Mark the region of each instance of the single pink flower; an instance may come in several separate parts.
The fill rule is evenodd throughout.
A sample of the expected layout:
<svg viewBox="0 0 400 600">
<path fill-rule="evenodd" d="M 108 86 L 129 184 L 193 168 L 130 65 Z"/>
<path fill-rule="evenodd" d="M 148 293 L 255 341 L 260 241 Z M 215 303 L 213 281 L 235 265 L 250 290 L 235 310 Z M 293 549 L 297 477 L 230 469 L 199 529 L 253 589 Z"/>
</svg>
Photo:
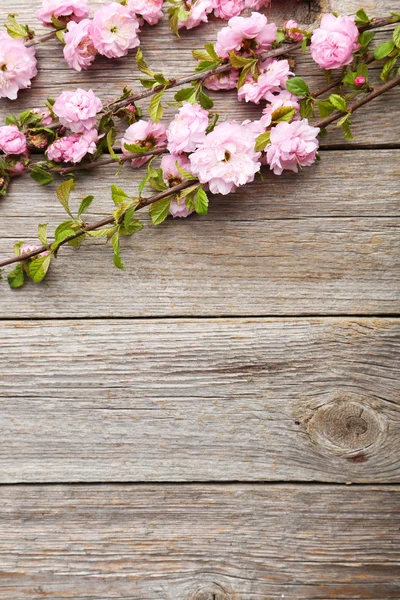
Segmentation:
<svg viewBox="0 0 400 600">
<path fill-rule="evenodd" d="M 266 99 L 267 95 L 272 92 L 278 92 L 285 87 L 287 79 L 291 73 L 289 64 L 286 59 L 280 60 L 270 58 L 260 64 L 261 73 L 256 81 L 250 73 L 246 78 L 245 82 L 238 91 L 238 97 L 240 101 L 252 102 L 258 104 L 262 99 Z"/>
<path fill-rule="evenodd" d="M 233 17 L 238 15 L 245 9 L 246 5 L 245 0 L 213 0 L 214 15 L 223 19 L 228 20 Z"/>
<path fill-rule="evenodd" d="M 254 151 L 255 140 L 254 135 L 246 126 L 241 125 L 234 121 L 228 121 L 216 126 L 214 130 L 207 135 L 202 145 L 190 156 L 191 170 L 203 184 L 207 183 L 212 193 L 227 195 L 236 188 L 254 180 L 255 173 L 259 171 L 260 165 L 259 159 L 260 154 Z"/>
<path fill-rule="evenodd" d="M 217 75 L 212 75 L 204 80 L 204 85 L 207 89 L 215 91 L 224 90 L 236 89 L 238 83 L 239 77 L 239 71 L 236 69 L 231 69 L 230 71 L 221 73 Z"/>
<path fill-rule="evenodd" d="M 67 27 L 67 31 L 64 36 L 65 45 L 64 48 L 64 56 L 69 66 L 77 71 L 81 71 L 88 68 L 93 62 L 97 53 L 92 41 L 91 32 L 92 21 L 89 19 L 83 19 L 80 23 L 70 22 Z"/>
<path fill-rule="evenodd" d="M 7 32 L 0 32 L 0 98 L 7 98 L 13 100 L 17 98 L 17 94 L 20 89 L 30 88 L 31 81 L 37 74 L 37 62 L 35 56 L 35 48 L 27 48 L 21 40 L 12 38 Z"/>
<path fill-rule="evenodd" d="M 246 8 L 250 8 L 254 10 L 259 10 L 264 7 L 269 7 L 271 4 L 271 0 L 245 0 L 245 6 Z"/>
<path fill-rule="evenodd" d="M 96 123 L 96 116 L 102 109 L 102 101 L 96 96 L 92 90 L 86 91 L 79 88 L 74 92 L 63 92 L 57 99 L 53 107 L 54 113 L 59 117 L 60 123 L 74 132 L 78 133 L 93 129 Z"/>
<path fill-rule="evenodd" d="M 44 26 L 53 26 L 52 17 L 53 17 L 65 24 L 72 20 L 77 22 L 88 17 L 89 13 L 88 0 L 43 0 L 42 8 L 38 9 L 36 12 L 37 17 Z"/>
<path fill-rule="evenodd" d="M 177 168 L 176 163 L 186 171 L 190 171 L 190 160 L 184 155 L 165 154 L 161 161 L 161 170 L 162 168 L 164 182 L 171 188 L 182 183 L 183 177 Z M 170 214 L 174 217 L 184 218 L 192 214 L 193 210 L 190 210 L 187 206 L 184 198 L 173 197 L 170 206 Z"/>
<path fill-rule="evenodd" d="M 193 105 L 187 102 L 183 102 L 183 105 L 178 112 L 174 119 L 170 124 L 167 130 L 168 148 L 169 152 L 175 154 L 179 154 L 183 152 L 193 152 L 204 140 L 206 135 L 206 131 L 209 125 L 209 119 L 208 112 L 198 104 Z"/>
<path fill-rule="evenodd" d="M 284 24 L 284 30 L 288 38 L 293 41 L 298 42 L 302 41 L 303 39 L 303 34 L 299 32 L 293 30 L 299 29 L 299 25 L 298 24 L 295 20 L 292 19 L 287 21 Z"/>
<path fill-rule="evenodd" d="M 229 21 L 228 26 L 220 30 L 218 34 L 215 49 L 218 55 L 222 58 L 228 58 L 230 52 L 242 53 L 246 55 L 250 51 L 259 53 L 270 49 L 276 38 L 277 26 L 273 23 L 268 24 L 267 17 L 257 12 L 253 12 L 250 17 L 234 17 Z"/>
<path fill-rule="evenodd" d="M 363 76 L 357 76 L 354 80 L 354 84 L 358 87 L 362 87 L 366 82 L 366 78 Z"/>
<path fill-rule="evenodd" d="M 49 146 L 46 152 L 48 159 L 57 162 L 64 162 L 77 164 L 88 154 L 94 154 L 97 149 L 98 133 L 95 129 L 90 131 L 86 131 L 82 134 L 74 134 L 67 136 L 58 139 Z"/>
<path fill-rule="evenodd" d="M 308 125 L 308 119 L 291 122 L 293 123 L 281 122 L 271 129 L 271 142 L 266 151 L 267 161 L 271 169 L 277 175 L 282 174 L 283 170 L 290 170 L 297 173 L 300 167 L 309 166 L 314 163 L 319 145 L 317 137 L 319 133 L 320 129 Z"/>
<path fill-rule="evenodd" d="M 178 28 L 180 29 L 184 27 L 189 30 L 198 26 L 202 22 L 208 22 L 208 14 L 212 11 L 213 5 L 212 0 L 187 0 L 185 3 L 185 9 L 190 15 L 184 20 L 180 20 L 178 23 Z"/>
<path fill-rule="evenodd" d="M 334 14 L 325 14 L 322 18 L 320 27 L 314 31 L 311 40 L 311 54 L 314 61 L 322 68 L 330 70 L 337 69 L 349 64 L 352 60 L 354 52 L 358 50 L 360 46 L 357 42 L 359 32 L 353 17 L 345 16 L 336 17 Z"/>
<path fill-rule="evenodd" d="M 152 121 L 139 120 L 127 129 L 121 141 L 121 149 L 124 155 L 131 156 L 134 154 L 125 148 L 125 144 L 133 144 L 139 146 L 144 149 L 150 151 L 162 147 L 166 141 L 166 132 L 164 124 L 157 124 Z M 148 162 L 151 158 L 151 156 L 147 156 L 140 158 L 133 158 L 131 163 L 133 168 L 139 168 Z"/>
<path fill-rule="evenodd" d="M 18 127 L 14 125 L 0 127 L 0 151 L 7 155 L 17 155 L 24 154 L 27 150 L 27 141 L 25 135 L 19 131 Z"/>
<path fill-rule="evenodd" d="M 286 107 L 291 109 L 295 109 L 296 113 L 292 119 L 299 119 L 299 114 L 300 106 L 297 95 L 295 96 L 285 89 L 281 91 L 277 94 L 267 93 L 265 99 L 267 100 L 267 104 L 263 111 L 263 114 L 261 118 L 261 121 L 265 128 L 269 127 L 272 121 L 272 116 L 274 112 L 283 107 Z"/>
<path fill-rule="evenodd" d="M 127 55 L 129 50 L 139 46 L 140 42 L 138 37 L 139 23 L 134 13 L 131 12 L 128 7 L 122 5 L 117 2 L 113 2 L 104 6 L 95 12 L 92 24 L 91 33 L 93 44 L 99 53 L 109 58 L 119 58 Z"/>
<path fill-rule="evenodd" d="M 163 16 L 162 8 L 163 4 L 163 0 L 128 0 L 128 7 L 131 12 L 139 16 L 152 26 L 157 24 L 158 22 Z"/>
</svg>

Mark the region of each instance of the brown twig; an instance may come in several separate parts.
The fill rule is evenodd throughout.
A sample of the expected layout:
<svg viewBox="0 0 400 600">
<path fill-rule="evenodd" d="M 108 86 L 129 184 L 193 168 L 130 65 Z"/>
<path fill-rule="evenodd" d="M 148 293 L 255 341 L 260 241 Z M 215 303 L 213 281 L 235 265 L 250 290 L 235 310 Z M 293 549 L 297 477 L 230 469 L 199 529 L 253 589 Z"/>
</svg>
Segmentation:
<svg viewBox="0 0 400 600">
<path fill-rule="evenodd" d="M 149 198 L 141 199 L 136 209 L 136 211 L 140 210 L 156 202 L 167 198 L 195 184 L 197 180 L 190 180 L 168 189 Z M 84 235 L 88 232 L 94 231 L 102 228 L 115 222 L 114 215 L 103 219 L 91 225 L 87 225 L 84 229 L 78 231 L 74 234 L 64 239 L 59 245 L 60 246 L 67 244 L 67 243 Z M 32 258 L 48 250 L 46 246 L 42 245 L 42 246 L 22 256 L 16 256 L 0 263 L 0 268 Z M 119 222 L 122 223 L 125 213 L 120 217 Z"/>
<path fill-rule="evenodd" d="M 57 33 L 57 31 L 52 31 L 48 33 L 41 36 L 36 36 L 32 39 L 26 42 L 24 46 L 29 47 L 36 46 L 51 40 L 56 37 Z"/>
</svg>

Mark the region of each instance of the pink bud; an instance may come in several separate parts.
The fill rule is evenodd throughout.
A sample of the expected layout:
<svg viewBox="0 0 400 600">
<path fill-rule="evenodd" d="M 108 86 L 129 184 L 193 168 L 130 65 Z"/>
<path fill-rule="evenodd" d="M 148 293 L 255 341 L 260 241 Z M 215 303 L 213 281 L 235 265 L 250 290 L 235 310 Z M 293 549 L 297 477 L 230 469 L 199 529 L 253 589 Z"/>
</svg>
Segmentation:
<svg viewBox="0 0 400 600">
<path fill-rule="evenodd" d="M 133 113 L 131 114 L 136 114 L 136 107 L 134 105 L 130 104 L 126 106 L 127 110 L 128 110 Z"/>
<path fill-rule="evenodd" d="M 365 84 L 366 80 L 367 79 L 363 76 L 359 76 L 355 78 L 354 83 L 357 87 L 361 87 Z"/>
</svg>

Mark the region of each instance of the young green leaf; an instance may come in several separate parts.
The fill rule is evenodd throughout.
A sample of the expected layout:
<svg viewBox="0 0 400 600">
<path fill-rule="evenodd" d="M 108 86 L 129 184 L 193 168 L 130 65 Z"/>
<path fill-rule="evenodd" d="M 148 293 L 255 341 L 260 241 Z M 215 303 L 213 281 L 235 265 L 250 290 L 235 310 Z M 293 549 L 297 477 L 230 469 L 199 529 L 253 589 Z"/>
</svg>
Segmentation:
<svg viewBox="0 0 400 600">
<path fill-rule="evenodd" d="M 278 123 L 283 121 L 290 122 L 295 115 L 296 111 L 296 109 L 288 106 L 284 106 L 277 108 L 272 114 L 271 118 L 273 123 Z"/>
<path fill-rule="evenodd" d="M 115 142 L 116 136 L 116 132 L 113 128 L 108 131 L 106 138 L 107 144 L 107 146 L 109 153 L 114 160 L 119 162 L 120 159 L 113 149 L 113 145 Z"/>
<path fill-rule="evenodd" d="M 161 119 L 164 111 L 161 102 L 164 94 L 165 88 L 153 96 L 149 106 L 149 114 L 154 123 L 158 123 Z"/>
<path fill-rule="evenodd" d="M 381 44 L 377 47 L 375 48 L 374 52 L 374 56 L 376 60 L 380 60 L 384 58 L 390 54 L 393 50 L 395 47 L 395 42 L 391 41 L 389 41 Z"/>
<path fill-rule="evenodd" d="M 92 203 L 94 199 L 94 196 L 90 195 L 84 198 L 81 202 L 78 211 L 78 219 L 80 219 L 82 215 L 83 214 L 88 210 Z"/>
<path fill-rule="evenodd" d="M 149 212 L 154 226 L 157 226 L 164 222 L 168 215 L 171 201 L 171 197 L 166 199 L 162 200 L 156 202 L 151 205 Z"/>
<path fill-rule="evenodd" d="M 256 152 L 260 152 L 264 151 L 266 147 L 270 142 L 270 138 L 271 132 L 265 132 L 257 137 L 256 140 L 255 148 Z"/>
<path fill-rule="evenodd" d="M 45 246 L 48 247 L 47 235 L 47 231 L 48 223 L 44 224 L 39 224 L 38 227 L 38 238 L 41 243 Z"/>
<path fill-rule="evenodd" d="M 393 33 L 393 39 L 396 46 L 396 47 L 400 49 L 400 22 L 396 27 Z"/>
<path fill-rule="evenodd" d="M 33 281 L 34 283 L 38 283 L 42 281 L 45 277 L 48 271 L 51 261 L 51 254 L 45 256 L 40 256 L 34 259 L 28 264 L 27 268 L 29 276 Z"/>
<path fill-rule="evenodd" d="M 136 56 L 136 63 L 139 70 L 143 73 L 153 78 L 156 75 L 148 65 L 143 56 L 142 49 L 138 48 Z"/>
<path fill-rule="evenodd" d="M 54 180 L 53 176 L 42 168 L 38 166 L 33 166 L 30 170 L 30 175 L 32 179 L 33 179 L 41 185 L 44 186 L 50 184 Z"/>
<path fill-rule="evenodd" d="M 324 118 L 328 116 L 334 112 L 335 108 L 327 98 L 326 100 L 318 101 L 317 104 L 318 108 L 321 118 Z"/>
<path fill-rule="evenodd" d="M 12 289 L 16 289 L 21 287 L 24 283 L 25 278 L 23 266 L 22 264 L 18 264 L 14 270 L 8 274 L 8 277 L 7 277 L 9 285 Z"/>
<path fill-rule="evenodd" d="M 357 25 L 367 24 L 370 23 L 370 20 L 366 13 L 364 9 L 359 9 L 356 13 L 355 17 L 355 21 Z"/>
<path fill-rule="evenodd" d="M 136 207 L 132 207 L 126 211 L 124 218 L 123 224 L 121 228 L 121 234 L 129 236 L 142 230 L 143 229 L 143 225 L 139 220 L 134 217 Z"/>
<path fill-rule="evenodd" d="M 196 177 L 191 173 L 179 165 L 178 161 L 175 162 L 177 169 L 184 179 L 191 181 L 192 180 L 196 180 Z"/>
<path fill-rule="evenodd" d="M 121 259 L 120 247 L 120 243 L 119 230 L 117 230 L 113 236 L 112 239 L 112 243 L 114 254 L 114 264 L 117 268 L 122 270 L 124 269 L 124 265 Z"/>
<path fill-rule="evenodd" d="M 197 192 L 195 206 L 196 213 L 200 215 L 208 215 L 209 200 L 207 195 L 205 191 L 200 187 Z"/>
<path fill-rule="evenodd" d="M 337 94 L 331 94 L 329 98 L 330 103 L 338 110 L 343 112 L 347 111 L 347 104 L 345 99 L 341 96 Z"/>
<path fill-rule="evenodd" d="M 129 198 L 128 194 L 125 193 L 120 187 L 116 185 L 112 185 L 111 189 L 112 193 L 112 198 L 114 202 L 115 205 L 118 205 L 125 200 Z"/>
<path fill-rule="evenodd" d="M 306 82 L 302 78 L 298 77 L 293 77 L 286 82 L 286 87 L 289 91 L 295 95 L 300 96 L 305 96 L 310 93 L 309 88 Z"/>
<path fill-rule="evenodd" d="M 390 75 L 392 71 L 395 66 L 398 59 L 398 55 L 394 57 L 389 59 L 385 64 L 380 75 L 380 78 L 384 81 L 388 81 L 390 77 Z"/>
<path fill-rule="evenodd" d="M 71 179 L 64 182 L 57 188 L 56 193 L 59 201 L 62 205 L 69 216 L 73 217 L 70 210 L 69 205 L 69 200 L 71 192 L 75 187 L 75 183 L 73 179 Z"/>
</svg>

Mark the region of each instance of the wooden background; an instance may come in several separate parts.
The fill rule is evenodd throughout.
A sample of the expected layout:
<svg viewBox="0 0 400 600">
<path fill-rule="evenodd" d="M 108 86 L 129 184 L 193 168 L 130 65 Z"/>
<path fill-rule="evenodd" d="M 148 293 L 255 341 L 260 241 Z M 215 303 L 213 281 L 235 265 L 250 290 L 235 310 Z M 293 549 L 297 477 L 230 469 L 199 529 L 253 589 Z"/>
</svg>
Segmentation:
<svg viewBox="0 0 400 600">
<path fill-rule="evenodd" d="M 110 250 L 93 239 L 77 255 L 73 249 L 64 249 L 45 284 L 11 292 L 4 281 L 0 289 L 0 599 L 259 600 L 400 599 L 399 488 L 400 475 L 399 342 L 399 91 L 395 90 L 367 106 L 354 119 L 355 141 L 347 144 L 335 130 L 324 140 L 320 163 L 300 173 L 266 177 L 229 198 L 214 198 L 209 217 L 173 220 L 154 230 L 145 216 L 145 231 L 123 244 L 126 272 L 114 269 Z M 105 100 L 114 98 L 125 84 L 137 89 L 138 78 L 133 55 L 117 61 L 97 60 L 92 70 L 78 74 L 67 69 L 58 43 L 50 43 L 38 50 L 40 75 L 16 102 L 0 101 L 1 116 L 43 103 L 45 98 L 75 87 L 92 88 Z M 55 195 L 56 184 L 44 189 L 28 180 L 13 183 L 11 193 L 0 202 L 0 257 L 8 257 L 16 240 L 34 240 L 38 224 L 48 219 L 50 227 L 64 219 Z M 165 22 L 142 33 L 144 55 L 169 76 L 189 74 L 193 67 L 190 49 L 214 39 L 221 22 L 211 23 L 174 40 Z M 371 15 L 382 16 L 397 8 L 395 0 L 303 2 L 273 0 L 273 8 L 265 12 L 279 22 L 294 15 L 308 26 L 326 9 L 351 14 L 362 4 Z M 94 190 L 96 197 L 90 220 L 110 213 L 113 167 L 80 178 L 74 201 Z M 259 114 L 260 108 L 239 105 L 233 94 L 213 95 L 224 116 L 242 119 Z M 1 21 L 12 11 L 33 26 L 39 0 L 1 0 Z M 141 175 L 125 168 L 118 183 L 133 194 Z M 313 68 L 308 58 L 300 55 L 296 72 L 310 77 Z M 319 88 L 323 78 L 312 75 L 311 89 Z"/>
</svg>

